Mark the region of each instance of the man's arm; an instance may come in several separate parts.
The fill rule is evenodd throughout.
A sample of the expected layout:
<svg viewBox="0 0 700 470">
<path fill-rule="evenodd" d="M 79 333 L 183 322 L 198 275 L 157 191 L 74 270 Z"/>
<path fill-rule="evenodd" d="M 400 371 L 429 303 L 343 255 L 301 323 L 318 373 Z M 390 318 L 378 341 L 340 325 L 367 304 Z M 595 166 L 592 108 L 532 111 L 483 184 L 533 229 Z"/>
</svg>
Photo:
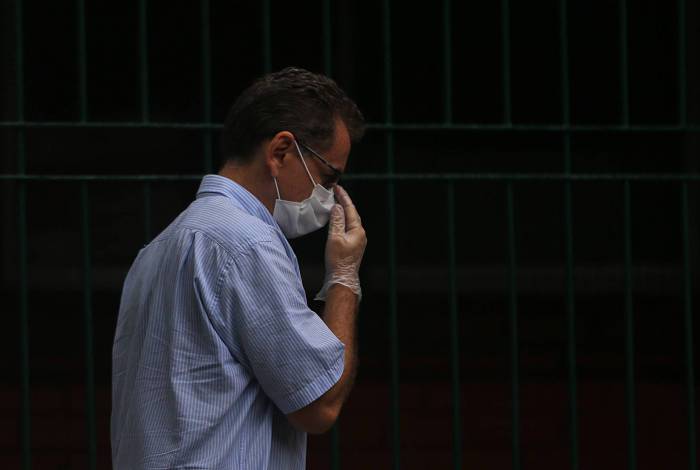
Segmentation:
<svg viewBox="0 0 700 470">
<path fill-rule="evenodd" d="M 326 248 L 326 282 L 323 290 L 326 304 L 323 315 L 324 322 L 345 346 L 344 355 L 344 370 L 338 381 L 318 399 L 305 407 L 287 415 L 290 422 L 296 427 L 304 431 L 315 434 L 327 431 L 335 422 L 346 399 L 353 385 L 357 367 L 356 321 L 359 308 L 360 291 L 358 271 L 366 244 L 366 236 L 358 214 L 347 193 L 342 188 L 336 187 L 336 196 L 341 205 L 333 208 L 329 225 L 329 233 Z"/>
<path fill-rule="evenodd" d="M 356 329 L 357 304 L 358 300 L 357 295 L 344 286 L 337 284 L 329 289 L 323 316 L 324 320 L 330 329 L 345 345 L 344 356 L 344 370 L 338 381 L 318 399 L 300 410 L 290 413 L 287 417 L 294 426 L 309 433 L 316 434 L 326 432 L 336 420 L 354 382 L 357 364 Z"/>
</svg>

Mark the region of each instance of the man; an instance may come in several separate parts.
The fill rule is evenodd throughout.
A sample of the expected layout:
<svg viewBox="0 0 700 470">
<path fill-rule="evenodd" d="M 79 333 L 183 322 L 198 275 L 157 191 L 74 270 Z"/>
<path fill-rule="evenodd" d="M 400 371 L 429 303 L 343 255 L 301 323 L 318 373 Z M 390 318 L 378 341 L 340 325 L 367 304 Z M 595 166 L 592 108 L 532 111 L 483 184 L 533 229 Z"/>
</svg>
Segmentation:
<svg viewBox="0 0 700 470">
<path fill-rule="evenodd" d="M 164 231 L 139 252 L 125 280 L 113 348 L 113 380 L 111 433 L 113 465 L 116 470 L 157 469 L 305 469 L 306 433 L 323 433 L 333 425 L 351 388 L 356 370 L 355 321 L 361 296 L 358 271 L 367 240 L 358 213 L 346 192 L 337 183 L 345 168 L 352 145 L 364 132 L 363 118 L 356 106 L 331 79 L 295 67 L 259 78 L 233 103 L 220 138 L 224 163 L 218 175 L 204 176 L 195 199 Z M 326 280 L 316 298 L 326 301 L 322 319 L 308 308 L 295 255 L 286 238 L 298 237 L 329 224 L 325 255 Z"/>
</svg>

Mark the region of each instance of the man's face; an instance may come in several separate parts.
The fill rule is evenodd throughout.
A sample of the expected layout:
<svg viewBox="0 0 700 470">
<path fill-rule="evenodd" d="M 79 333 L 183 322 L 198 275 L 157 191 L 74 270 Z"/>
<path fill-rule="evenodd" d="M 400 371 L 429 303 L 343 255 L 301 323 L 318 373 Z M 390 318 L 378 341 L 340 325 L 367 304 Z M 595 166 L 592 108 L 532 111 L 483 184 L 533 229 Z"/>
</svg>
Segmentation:
<svg viewBox="0 0 700 470">
<path fill-rule="evenodd" d="M 277 179 L 282 199 L 299 202 L 309 197 L 313 189 L 313 184 L 309 177 L 299 156 L 296 146 L 292 145 L 289 156 L 290 158 L 285 158 L 284 167 L 280 169 Z M 345 171 L 351 147 L 351 143 L 348 131 L 342 120 L 336 120 L 333 143 L 329 149 L 322 152 L 317 149 L 313 149 L 334 168 L 341 172 Z M 303 145 L 299 145 L 305 163 L 315 182 L 330 190 L 334 187 L 338 179 L 336 172 L 318 158 L 307 148 Z"/>
</svg>

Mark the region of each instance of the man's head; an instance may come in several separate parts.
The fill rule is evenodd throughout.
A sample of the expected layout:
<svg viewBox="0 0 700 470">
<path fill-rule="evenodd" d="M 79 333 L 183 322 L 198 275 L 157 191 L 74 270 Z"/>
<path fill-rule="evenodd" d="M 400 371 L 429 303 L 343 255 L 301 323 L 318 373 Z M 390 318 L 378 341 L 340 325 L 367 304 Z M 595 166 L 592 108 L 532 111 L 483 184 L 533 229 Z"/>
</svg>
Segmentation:
<svg viewBox="0 0 700 470">
<path fill-rule="evenodd" d="M 308 197 L 314 187 L 305 169 L 305 163 L 314 181 L 330 189 L 337 182 L 338 172 L 344 172 L 351 146 L 361 138 L 365 128 L 363 116 L 355 105 L 332 79 L 298 68 L 287 68 L 259 78 L 239 96 L 229 111 L 221 137 L 221 147 L 223 162 L 222 174 L 227 173 L 250 190 L 272 211 L 277 195 L 273 178 L 277 180 L 282 199 L 299 202 Z"/>
</svg>

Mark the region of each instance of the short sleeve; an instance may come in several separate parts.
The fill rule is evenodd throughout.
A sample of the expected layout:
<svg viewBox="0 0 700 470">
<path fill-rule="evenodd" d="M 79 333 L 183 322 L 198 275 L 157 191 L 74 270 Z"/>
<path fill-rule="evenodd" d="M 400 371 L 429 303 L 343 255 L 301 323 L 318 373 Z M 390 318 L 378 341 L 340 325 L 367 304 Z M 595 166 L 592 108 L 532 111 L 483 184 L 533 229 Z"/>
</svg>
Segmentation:
<svg viewBox="0 0 700 470">
<path fill-rule="evenodd" d="M 256 243 L 234 257 L 223 281 L 221 296 L 228 298 L 223 303 L 230 311 L 225 313 L 230 320 L 243 360 L 250 369 L 264 391 L 283 413 L 288 414 L 305 406 L 317 399 L 337 382 L 343 372 L 345 347 L 317 314 L 308 308 L 304 291 L 294 263 L 277 241 L 265 241 Z"/>
</svg>

